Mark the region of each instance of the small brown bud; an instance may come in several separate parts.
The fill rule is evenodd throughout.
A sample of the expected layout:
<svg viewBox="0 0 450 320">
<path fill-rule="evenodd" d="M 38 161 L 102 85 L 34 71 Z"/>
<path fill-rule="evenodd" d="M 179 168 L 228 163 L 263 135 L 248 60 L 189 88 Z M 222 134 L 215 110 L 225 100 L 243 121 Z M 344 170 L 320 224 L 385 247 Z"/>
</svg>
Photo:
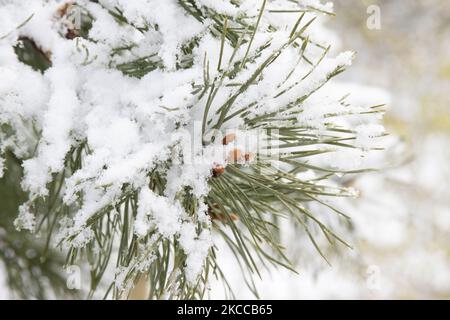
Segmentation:
<svg viewBox="0 0 450 320">
<path fill-rule="evenodd" d="M 79 32 L 77 30 L 73 29 L 68 29 L 68 30 L 65 35 L 66 39 L 72 40 L 79 36 Z"/>
<path fill-rule="evenodd" d="M 246 162 L 252 161 L 254 158 L 254 154 L 250 152 L 246 153 L 245 153 L 244 157 Z"/>
<path fill-rule="evenodd" d="M 224 215 L 221 213 L 212 213 L 211 215 L 211 219 L 214 220 L 216 220 L 222 222 L 224 221 Z"/>
<path fill-rule="evenodd" d="M 217 177 L 221 175 L 225 172 L 225 168 L 221 166 L 218 166 L 212 169 L 213 177 Z"/>
<path fill-rule="evenodd" d="M 222 141 L 223 145 L 227 145 L 232 142 L 236 139 L 236 135 L 233 133 L 226 135 L 223 139 Z"/>
</svg>

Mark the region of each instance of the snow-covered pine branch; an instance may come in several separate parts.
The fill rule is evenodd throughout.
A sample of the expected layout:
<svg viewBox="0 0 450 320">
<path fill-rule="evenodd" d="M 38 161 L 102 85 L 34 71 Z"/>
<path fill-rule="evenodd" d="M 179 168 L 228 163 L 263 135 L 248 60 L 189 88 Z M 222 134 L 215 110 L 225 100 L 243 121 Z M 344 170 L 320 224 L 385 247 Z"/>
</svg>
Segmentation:
<svg viewBox="0 0 450 320">
<path fill-rule="evenodd" d="M 146 0 L 54 1 L 4 1 L 0 11 L 0 146 L 2 154 L 12 152 L 21 162 L 24 172 L 21 184 L 29 199 L 21 206 L 15 223 L 16 227 L 48 235 L 51 242 L 67 251 L 67 264 L 77 264 L 87 259 L 91 273 L 91 296 L 96 292 L 106 273 L 114 268 L 115 276 L 107 296 L 126 297 L 136 280 L 145 274 L 150 298 L 201 298 L 206 293 L 209 276 L 224 277 L 216 260 L 215 236 L 223 238 L 250 273 L 257 273 L 261 263 L 272 263 L 294 269 L 280 246 L 277 227 L 280 218 L 290 219 L 303 230 L 322 254 L 314 238 L 322 236 L 331 241 L 345 242 L 309 210 L 310 201 L 325 205 L 326 196 L 355 196 L 355 191 L 330 182 L 333 174 L 356 173 L 366 169 L 363 161 L 384 131 L 377 123 L 382 113 L 382 106 L 350 105 L 346 102 L 347 92 L 332 87 L 332 79 L 352 63 L 353 53 L 347 51 L 332 57 L 319 17 L 332 13 L 332 6 L 312 0 L 289 1 L 285 0 Z"/>
</svg>

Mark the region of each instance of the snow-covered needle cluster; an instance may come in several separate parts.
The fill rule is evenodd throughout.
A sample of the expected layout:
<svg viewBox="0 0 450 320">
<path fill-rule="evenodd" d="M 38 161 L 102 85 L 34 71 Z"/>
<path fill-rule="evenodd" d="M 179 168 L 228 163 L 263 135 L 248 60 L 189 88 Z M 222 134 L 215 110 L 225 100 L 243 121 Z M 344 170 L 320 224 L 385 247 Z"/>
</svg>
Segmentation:
<svg viewBox="0 0 450 320">
<path fill-rule="evenodd" d="M 113 268 L 114 279 L 105 294 L 116 298 L 125 297 L 138 279 L 145 279 L 149 286 L 148 298 L 202 298 L 207 291 L 209 276 L 225 277 L 215 259 L 218 253 L 214 245 L 214 236 L 223 237 L 245 269 L 257 275 L 260 264 L 271 263 L 292 267 L 279 242 L 279 220 L 286 218 L 301 227 L 315 245 L 315 236 L 323 236 L 331 242 L 343 241 L 308 209 L 311 201 L 328 206 L 326 198 L 330 196 L 355 196 L 355 191 L 339 186 L 337 173 L 355 173 L 363 170 L 365 157 L 375 146 L 376 138 L 384 134 L 383 128 L 376 123 L 382 112 L 379 106 L 350 105 L 345 101 L 348 93 L 327 84 L 352 63 L 353 53 L 347 52 L 331 57 L 321 24 L 314 21 L 318 16 L 332 14 L 332 5 L 310 0 L 141 0 L 41 1 L 0 1 L 0 147 L 2 158 L 13 157 L 23 168 L 22 187 L 30 198 L 20 207 L 15 224 L 17 228 L 33 231 L 67 252 L 67 264 L 80 264 L 86 260 L 89 266 L 91 296 L 96 292 L 108 272 Z"/>
</svg>

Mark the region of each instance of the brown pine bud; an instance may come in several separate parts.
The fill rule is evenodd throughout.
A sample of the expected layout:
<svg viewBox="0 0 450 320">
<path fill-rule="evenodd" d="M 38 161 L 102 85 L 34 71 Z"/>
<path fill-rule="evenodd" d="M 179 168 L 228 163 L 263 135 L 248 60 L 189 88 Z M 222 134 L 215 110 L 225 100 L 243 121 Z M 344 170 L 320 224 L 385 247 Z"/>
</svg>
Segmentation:
<svg viewBox="0 0 450 320">
<path fill-rule="evenodd" d="M 234 133 L 230 133 L 232 134 L 229 134 L 224 137 L 222 141 L 223 145 L 226 145 L 232 142 L 236 139 L 236 135 Z"/>
<path fill-rule="evenodd" d="M 66 39 L 72 40 L 76 38 L 77 37 L 79 37 L 79 32 L 77 30 L 73 29 L 68 29 L 68 30 L 65 35 Z"/>
<path fill-rule="evenodd" d="M 245 152 L 244 157 L 246 162 L 252 161 L 254 158 L 254 154 L 250 152 L 246 153 Z"/>
<path fill-rule="evenodd" d="M 213 213 L 210 215 L 212 220 L 214 220 L 222 222 L 224 221 L 224 215 L 221 213 Z"/>
<path fill-rule="evenodd" d="M 221 166 L 217 166 L 212 169 L 213 177 L 217 177 L 221 175 L 225 172 L 225 168 Z"/>
</svg>

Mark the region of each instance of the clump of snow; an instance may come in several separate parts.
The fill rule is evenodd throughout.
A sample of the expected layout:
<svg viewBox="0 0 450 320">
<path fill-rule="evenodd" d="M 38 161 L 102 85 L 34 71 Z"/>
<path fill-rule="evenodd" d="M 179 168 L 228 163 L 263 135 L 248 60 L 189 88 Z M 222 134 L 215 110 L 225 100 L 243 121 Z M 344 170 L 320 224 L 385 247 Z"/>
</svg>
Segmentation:
<svg viewBox="0 0 450 320">
<path fill-rule="evenodd" d="M 36 224 L 36 218 L 34 214 L 30 212 L 30 208 L 25 204 L 24 204 L 19 207 L 19 212 L 18 216 L 14 222 L 15 227 L 19 230 L 25 230 L 34 231 Z"/>
<path fill-rule="evenodd" d="M 210 231 L 206 229 L 204 230 L 198 235 L 195 229 L 195 225 L 191 223 L 184 223 L 181 228 L 180 235 L 180 242 L 187 257 L 186 263 L 187 265 L 186 272 L 186 276 L 188 281 L 192 282 L 196 280 L 197 276 L 201 273 L 204 263 L 206 257 L 212 244 Z"/>
<path fill-rule="evenodd" d="M 167 238 L 169 238 L 179 232 L 181 225 L 181 219 L 184 214 L 183 210 L 179 203 L 173 204 L 165 197 L 156 195 L 151 191 L 143 188 L 139 195 L 140 200 L 135 223 L 135 233 L 141 237 L 146 236 L 152 226 L 156 227 L 161 235 Z"/>
</svg>

